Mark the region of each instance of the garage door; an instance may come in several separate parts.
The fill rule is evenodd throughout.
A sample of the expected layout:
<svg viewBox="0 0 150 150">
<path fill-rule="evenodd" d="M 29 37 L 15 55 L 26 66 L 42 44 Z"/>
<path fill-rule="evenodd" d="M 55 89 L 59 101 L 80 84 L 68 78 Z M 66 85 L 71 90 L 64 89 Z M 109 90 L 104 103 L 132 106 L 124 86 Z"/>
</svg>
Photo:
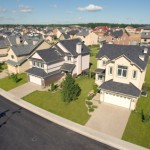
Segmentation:
<svg viewBox="0 0 150 150">
<path fill-rule="evenodd" d="M 131 99 L 124 97 L 115 95 L 115 94 L 104 93 L 104 102 L 112 104 L 123 107 L 128 108 L 130 108 L 130 103 Z"/>
<path fill-rule="evenodd" d="M 42 84 L 41 78 L 30 75 L 29 76 L 30 82 L 35 83 L 39 85 L 43 85 Z"/>
</svg>

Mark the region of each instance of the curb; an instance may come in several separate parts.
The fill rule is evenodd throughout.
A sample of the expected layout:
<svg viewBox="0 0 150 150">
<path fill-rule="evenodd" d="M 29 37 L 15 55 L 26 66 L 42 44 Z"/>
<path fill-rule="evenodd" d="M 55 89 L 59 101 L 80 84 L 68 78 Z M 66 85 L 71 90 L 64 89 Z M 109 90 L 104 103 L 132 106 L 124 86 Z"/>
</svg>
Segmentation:
<svg viewBox="0 0 150 150">
<path fill-rule="evenodd" d="M 57 124 L 64 127 L 69 129 L 82 135 L 92 139 L 110 146 L 118 149 L 125 150 L 149 150 L 147 149 L 130 143 L 116 138 L 105 134 L 94 130 L 84 126 L 78 124 L 66 119 L 49 112 L 31 104 L 21 99 L 16 97 L 8 92 L 7 92 L 2 89 L 0 89 L 0 95 L 6 98 L 10 101 L 28 110 L 33 113 Z"/>
</svg>

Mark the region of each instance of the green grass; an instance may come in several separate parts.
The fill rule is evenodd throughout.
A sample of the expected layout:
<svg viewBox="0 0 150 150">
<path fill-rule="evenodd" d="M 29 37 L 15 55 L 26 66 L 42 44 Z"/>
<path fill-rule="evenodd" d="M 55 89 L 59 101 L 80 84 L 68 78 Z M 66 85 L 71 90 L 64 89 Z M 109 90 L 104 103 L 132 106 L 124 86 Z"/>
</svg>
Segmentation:
<svg viewBox="0 0 150 150">
<path fill-rule="evenodd" d="M 24 97 L 23 99 L 35 105 L 48 111 L 63 117 L 75 122 L 83 125 L 87 122 L 90 117 L 87 112 L 88 111 L 86 106 L 85 105 L 85 100 L 87 96 L 87 95 L 93 88 L 94 80 L 86 77 L 81 77 L 77 79 L 76 80 L 76 81 L 79 85 L 82 91 L 81 90 L 81 94 L 78 99 L 68 104 L 64 103 L 61 98 L 61 92 L 60 90 L 54 93 L 50 92 L 36 91 Z"/>
<path fill-rule="evenodd" d="M 99 45 L 92 45 L 94 46 L 89 46 L 91 54 L 90 58 L 90 62 L 91 66 L 90 69 L 92 72 L 95 71 L 96 67 L 97 69 L 97 61 L 96 56 L 100 48 L 99 49 Z"/>
<path fill-rule="evenodd" d="M 123 135 L 122 139 L 138 145 L 140 145 L 147 148 L 150 148 L 150 121 L 146 123 L 144 123 L 141 121 L 141 117 L 140 113 L 142 109 L 144 113 L 145 114 L 149 114 L 150 116 L 150 91 L 148 91 L 147 96 L 148 97 L 140 97 L 137 103 L 136 109 L 139 113 L 132 112 L 130 116 L 125 130 Z M 148 64 L 147 71 L 146 75 L 145 80 L 147 84 L 150 84 L 150 64 Z"/>
<path fill-rule="evenodd" d="M 149 60 L 149 64 L 148 64 L 146 73 L 145 82 L 148 84 L 150 84 L 150 62 Z"/>
<path fill-rule="evenodd" d="M 14 88 L 23 84 L 27 82 L 27 76 L 24 72 L 23 74 L 18 74 L 18 79 L 19 77 L 20 81 L 16 83 L 11 79 L 8 77 L 1 79 L 0 80 L 0 88 L 4 89 L 4 90 L 8 91 Z"/>
<path fill-rule="evenodd" d="M 124 132 L 122 139 L 130 142 L 139 145 L 149 148 L 150 148 L 150 121 L 146 123 L 144 123 L 141 121 L 141 117 L 140 113 L 143 108 L 144 114 L 149 114 L 150 116 L 150 90 L 148 93 L 148 97 L 141 97 L 138 101 L 136 109 L 139 113 L 132 112 L 128 121 L 128 123 Z"/>
</svg>

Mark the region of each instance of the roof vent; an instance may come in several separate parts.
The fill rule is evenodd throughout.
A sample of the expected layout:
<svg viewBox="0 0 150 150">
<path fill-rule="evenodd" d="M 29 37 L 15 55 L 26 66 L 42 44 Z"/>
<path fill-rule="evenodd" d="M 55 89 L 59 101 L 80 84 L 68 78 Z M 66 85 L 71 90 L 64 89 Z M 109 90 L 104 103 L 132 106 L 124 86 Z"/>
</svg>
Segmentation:
<svg viewBox="0 0 150 150">
<path fill-rule="evenodd" d="M 143 55 L 139 55 L 139 57 L 143 62 L 145 58 L 145 56 Z"/>
<path fill-rule="evenodd" d="M 148 48 L 144 48 L 144 49 L 143 53 L 146 54 L 148 53 Z"/>
</svg>

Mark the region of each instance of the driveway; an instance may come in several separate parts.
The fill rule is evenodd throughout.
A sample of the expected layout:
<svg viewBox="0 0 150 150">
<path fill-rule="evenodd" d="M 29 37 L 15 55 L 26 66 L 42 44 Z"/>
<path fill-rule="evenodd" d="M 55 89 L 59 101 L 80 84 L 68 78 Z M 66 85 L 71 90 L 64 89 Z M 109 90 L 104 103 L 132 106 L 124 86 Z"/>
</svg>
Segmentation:
<svg viewBox="0 0 150 150">
<path fill-rule="evenodd" d="M 131 112 L 128 109 L 124 108 L 109 104 L 103 103 L 102 102 L 92 115 L 88 122 L 87 122 L 86 126 L 99 131 L 104 133 L 121 139 L 125 128 L 129 117 Z"/>
<path fill-rule="evenodd" d="M 30 82 L 26 83 L 9 91 L 10 93 L 18 97 L 19 98 L 21 98 L 37 90 L 41 90 L 42 89 L 41 86 Z"/>
</svg>

